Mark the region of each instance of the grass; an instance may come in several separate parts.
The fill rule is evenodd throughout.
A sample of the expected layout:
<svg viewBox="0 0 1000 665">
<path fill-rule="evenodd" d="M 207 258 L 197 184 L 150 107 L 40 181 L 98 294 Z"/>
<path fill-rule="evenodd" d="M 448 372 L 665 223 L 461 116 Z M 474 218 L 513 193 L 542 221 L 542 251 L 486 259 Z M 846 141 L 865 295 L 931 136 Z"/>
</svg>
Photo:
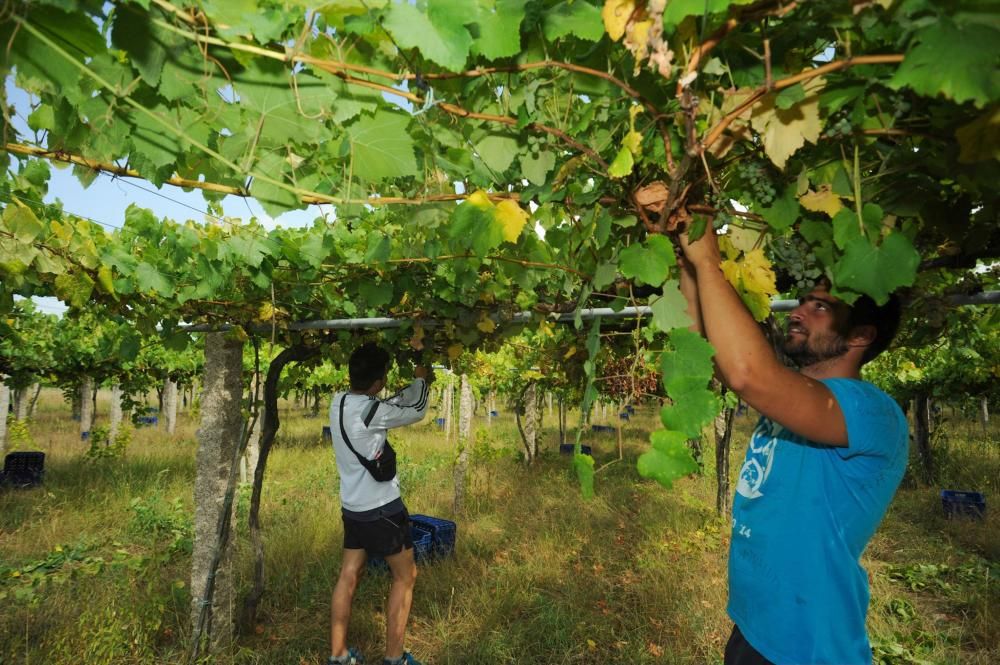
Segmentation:
<svg viewBox="0 0 1000 665">
<path fill-rule="evenodd" d="M 557 455 L 554 427 L 545 429 L 543 454 L 530 469 L 520 462 L 515 424 L 505 413 L 490 428 L 480 425 L 469 482 L 466 513 L 458 518 L 451 513 L 453 447 L 431 423 L 407 428 L 392 439 L 401 456 L 404 495 L 411 511 L 455 519 L 459 525 L 455 557 L 421 567 L 407 641 L 414 654 L 432 664 L 505 663 L 718 663 L 731 626 L 725 614 L 728 520 L 714 516 L 714 470 L 679 481 L 671 492 L 638 477 L 633 464 L 657 418 L 644 408 L 625 430 L 626 460 L 619 462 L 614 434 L 588 435 L 599 468 L 596 498 L 583 502 L 565 457 Z M 196 422 L 183 413 L 174 437 L 155 427 L 136 430 L 125 459 L 89 462 L 60 395 L 46 390 L 29 433 L 47 454 L 45 487 L 0 494 L 0 664 L 65 663 L 108 664 L 182 662 L 188 633 L 190 546 Z M 926 663 L 977 665 L 1000 662 L 997 512 L 993 505 L 984 522 L 953 522 L 943 518 L 936 490 L 907 480 L 864 557 L 873 583 L 869 627 L 878 662 L 895 665 Z M 256 630 L 238 637 L 229 661 L 241 664 L 320 664 L 328 654 L 329 593 L 338 568 L 342 535 L 333 458 L 320 436 L 324 421 L 287 408 L 269 464 L 261 513 L 265 532 L 267 589 Z M 954 420 L 939 427 L 934 441 L 946 487 L 982 490 L 993 503 L 1000 492 L 1000 434 Z M 388 578 L 375 573 L 364 578 L 356 598 L 350 636 L 372 660 L 382 656 Z M 245 491 L 238 504 L 236 581 L 241 595 L 250 586 L 250 555 L 244 522 L 247 500 Z M 738 418 L 731 469 L 737 473 L 752 419 Z"/>
</svg>

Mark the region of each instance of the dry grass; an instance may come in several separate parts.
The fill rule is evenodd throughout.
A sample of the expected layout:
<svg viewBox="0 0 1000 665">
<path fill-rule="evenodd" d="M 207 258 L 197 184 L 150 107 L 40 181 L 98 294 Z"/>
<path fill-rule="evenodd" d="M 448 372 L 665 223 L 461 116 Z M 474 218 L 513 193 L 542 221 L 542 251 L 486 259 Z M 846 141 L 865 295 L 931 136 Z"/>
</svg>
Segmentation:
<svg viewBox="0 0 1000 665">
<path fill-rule="evenodd" d="M 407 645 L 417 655 L 432 664 L 509 663 L 718 663 L 730 626 L 724 611 L 728 521 L 714 516 L 714 471 L 680 481 L 671 492 L 638 477 L 633 462 L 656 418 L 641 411 L 626 429 L 624 461 L 618 462 L 614 434 L 589 436 L 599 468 L 596 499 L 583 502 L 566 459 L 554 452 L 556 434 L 546 429 L 546 451 L 531 469 L 519 463 L 517 434 L 511 419 L 503 414 L 491 428 L 481 427 L 464 516 L 451 514 L 453 441 L 448 443 L 432 423 L 408 428 L 393 439 L 403 458 L 404 495 L 411 510 L 457 520 L 458 546 L 454 558 L 421 567 Z M 155 428 L 138 429 L 124 461 L 88 463 L 67 408 L 55 393 L 44 395 L 31 430 L 37 445 L 48 453 L 45 488 L 0 494 L 0 582 L 4 611 L 0 613 L 0 663 L 153 663 L 182 661 L 187 629 L 189 563 L 184 528 L 191 515 L 195 423 L 183 415 L 174 438 Z M 999 662 L 996 510 L 982 523 L 953 523 L 942 519 L 935 488 L 902 489 L 865 558 L 873 579 L 870 629 L 884 663 L 957 663 L 976 665 Z M 323 421 L 288 409 L 268 469 L 262 512 L 266 537 L 268 589 L 257 630 L 238 638 L 232 660 L 239 663 L 324 663 L 328 650 L 329 592 L 339 563 L 341 531 L 333 457 L 320 440 Z M 1000 485 L 996 430 L 978 437 L 955 425 L 948 440 L 937 440 L 965 481 L 995 497 Z M 373 661 L 382 654 L 387 578 L 377 574 L 366 576 L 356 598 L 350 635 Z M 249 556 L 243 522 L 237 528 L 239 586 L 249 586 Z M 734 443 L 732 470 L 737 471 L 751 419 L 740 418 Z M 22 580 L 35 575 L 34 588 Z"/>
</svg>

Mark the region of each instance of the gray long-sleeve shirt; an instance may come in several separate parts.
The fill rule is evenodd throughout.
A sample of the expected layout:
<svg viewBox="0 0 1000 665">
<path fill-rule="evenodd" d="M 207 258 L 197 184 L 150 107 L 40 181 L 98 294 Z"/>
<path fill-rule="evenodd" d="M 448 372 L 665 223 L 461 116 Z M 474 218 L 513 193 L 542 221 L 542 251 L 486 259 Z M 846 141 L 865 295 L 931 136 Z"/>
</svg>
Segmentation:
<svg viewBox="0 0 1000 665">
<path fill-rule="evenodd" d="M 347 446 L 341 434 L 340 423 L 340 405 L 344 400 L 344 427 L 355 451 L 369 459 L 375 459 L 384 446 L 389 429 L 416 423 L 425 417 L 428 406 L 428 383 L 423 379 L 418 379 L 391 398 L 382 400 L 367 396 L 341 392 L 334 395 L 330 409 L 330 427 L 336 461 L 340 478 L 341 507 L 350 512 L 362 512 L 381 507 L 400 498 L 398 476 L 387 482 L 376 481 Z"/>
</svg>

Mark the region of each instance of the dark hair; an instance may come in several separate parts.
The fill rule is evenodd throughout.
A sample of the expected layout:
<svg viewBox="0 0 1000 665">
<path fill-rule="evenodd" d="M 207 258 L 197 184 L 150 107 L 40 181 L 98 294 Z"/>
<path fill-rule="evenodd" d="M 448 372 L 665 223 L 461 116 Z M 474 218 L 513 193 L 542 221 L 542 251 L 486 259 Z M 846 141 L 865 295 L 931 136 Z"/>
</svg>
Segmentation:
<svg viewBox="0 0 1000 665">
<path fill-rule="evenodd" d="M 873 341 L 866 349 L 862 357 L 861 364 L 863 365 L 872 360 L 888 348 L 897 333 L 901 318 L 901 302 L 899 297 L 893 293 L 884 305 L 877 305 L 873 299 L 865 295 L 860 296 L 850 307 L 845 333 L 858 326 L 873 326 L 876 330 L 876 335 Z"/>
<path fill-rule="evenodd" d="M 371 342 L 363 345 L 355 350 L 350 357 L 348 365 L 351 390 L 368 390 L 378 380 L 384 377 L 390 365 L 390 354 L 376 344 Z"/>
</svg>

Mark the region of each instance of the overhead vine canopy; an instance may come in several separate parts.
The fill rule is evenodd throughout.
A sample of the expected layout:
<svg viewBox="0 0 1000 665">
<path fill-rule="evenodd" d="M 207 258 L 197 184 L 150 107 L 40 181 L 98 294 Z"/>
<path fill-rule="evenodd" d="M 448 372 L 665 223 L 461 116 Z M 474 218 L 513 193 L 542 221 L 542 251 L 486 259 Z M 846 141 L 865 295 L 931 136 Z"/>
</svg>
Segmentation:
<svg viewBox="0 0 1000 665">
<path fill-rule="evenodd" d="M 577 303 L 625 278 L 662 287 L 661 323 L 672 328 L 666 305 L 678 302 L 668 279 L 673 252 L 654 244 L 622 249 L 684 221 L 733 222 L 752 232 L 735 237 L 730 276 L 750 301 L 772 289 L 752 249 L 765 234 L 791 277 L 827 273 L 844 296 L 865 292 L 881 300 L 893 288 L 913 284 L 919 262 L 946 256 L 954 266 L 999 254 L 996 206 L 1000 45 L 997 14 L 988 2 L 862 1 L 835 3 L 766 1 L 518 0 L 337 0 L 317 5 L 292 0 L 83 2 L 41 1 L 8 4 L 3 24 L 4 68 L 33 99 L 27 136 L 5 123 L 5 149 L 25 160 L 6 190 L 44 187 L 46 172 L 31 161 L 39 157 L 72 162 L 85 184 L 100 170 L 203 190 L 210 201 L 232 192 L 256 197 L 270 214 L 314 203 L 330 203 L 345 224 L 280 235 L 245 226 L 218 232 L 157 223 L 136 210 L 117 237 L 106 238 L 22 200 L 4 214 L 4 295 L 47 285 L 70 302 L 140 293 L 207 303 L 223 286 L 233 292 L 228 262 L 262 293 L 286 283 L 288 315 L 384 309 L 432 309 L 412 301 L 421 290 L 453 302 L 490 304 L 493 283 L 520 287 L 521 305 Z M 399 282 L 400 262 L 446 256 Z M 319 294 L 303 285 L 319 282 L 330 288 Z M 524 227 L 546 229 L 544 241 Z"/>
<path fill-rule="evenodd" d="M 277 335 L 285 320 L 390 314 L 414 320 L 394 335 L 451 356 L 494 336 L 506 313 L 531 308 L 541 313 L 644 300 L 653 308 L 665 388 L 671 399 L 639 471 L 667 484 L 685 469 L 683 443 L 712 419 L 720 404 L 707 385 L 712 349 L 689 332 L 669 232 L 682 223 L 698 233 L 728 224 L 723 270 L 758 319 L 766 315 L 769 296 L 826 275 L 847 301 L 865 293 L 882 302 L 898 287 L 980 289 L 996 276 L 969 270 L 1000 256 L 996 182 L 1000 182 L 1000 15 L 994 2 L 910 0 L 803 2 L 790 0 L 335 0 L 319 4 L 287 0 L 122 1 L 37 0 L 4 4 L 0 33 L 4 73 L 31 98 L 23 132 L 5 103 L 4 146 L 13 159 L 0 184 L 0 311 L 10 310 L 14 295 L 56 295 L 78 310 L 96 302 L 150 332 L 157 324 L 169 335 L 180 321 L 271 322 Z M 69 163 L 85 185 L 101 172 L 203 191 L 210 205 L 229 194 L 255 197 L 270 215 L 316 203 L 336 211 L 308 228 L 267 231 L 256 222 L 180 223 L 132 207 L 121 230 L 111 232 L 42 202 L 50 173 L 46 160 Z M 593 399 L 600 323 L 594 322 L 586 341 L 584 412 Z M 424 317 L 450 320 L 445 329 L 424 330 Z"/>
</svg>

